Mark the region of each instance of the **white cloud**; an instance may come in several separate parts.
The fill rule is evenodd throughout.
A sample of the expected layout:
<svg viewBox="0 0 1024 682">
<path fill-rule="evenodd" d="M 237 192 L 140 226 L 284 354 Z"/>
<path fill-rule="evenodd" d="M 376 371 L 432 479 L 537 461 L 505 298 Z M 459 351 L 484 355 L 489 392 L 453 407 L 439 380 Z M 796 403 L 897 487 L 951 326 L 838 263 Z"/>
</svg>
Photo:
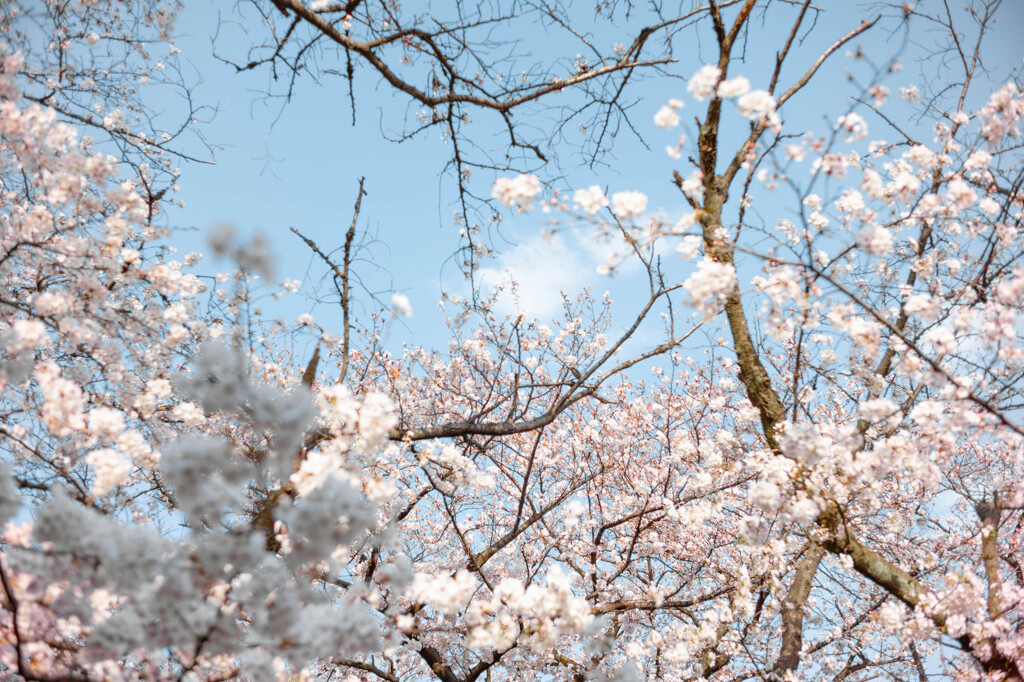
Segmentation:
<svg viewBox="0 0 1024 682">
<path fill-rule="evenodd" d="M 517 286 L 515 296 L 510 287 L 505 286 L 497 301 L 496 312 L 513 314 L 525 309 L 530 316 L 544 319 L 558 315 L 562 305 L 562 290 L 573 297 L 593 279 L 596 265 L 590 253 L 559 235 L 548 237 L 537 235 L 526 240 L 498 257 L 494 267 L 479 270 L 480 283 L 492 291 L 511 281 Z"/>
<path fill-rule="evenodd" d="M 523 310 L 531 317 L 544 321 L 560 316 L 563 304 L 562 291 L 573 301 L 585 287 L 598 295 L 608 289 L 620 289 L 628 284 L 633 275 L 643 271 L 642 265 L 621 236 L 599 238 L 589 227 L 548 235 L 536 234 L 524 239 L 517 245 L 496 258 L 492 267 L 481 268 L 478 272 L 479 282 L 486 291 L 502 290 L 496 301 L 495 312 L 502 314 L 515 314 Z M 676 239 L 660 239 L 656 250 L 663 255 L 670 254 Z M 612 278 L 598 274 L 598 266 L 614 265 Z M 515 292 L 509 285 L 515 283 Z"/>
</svg>

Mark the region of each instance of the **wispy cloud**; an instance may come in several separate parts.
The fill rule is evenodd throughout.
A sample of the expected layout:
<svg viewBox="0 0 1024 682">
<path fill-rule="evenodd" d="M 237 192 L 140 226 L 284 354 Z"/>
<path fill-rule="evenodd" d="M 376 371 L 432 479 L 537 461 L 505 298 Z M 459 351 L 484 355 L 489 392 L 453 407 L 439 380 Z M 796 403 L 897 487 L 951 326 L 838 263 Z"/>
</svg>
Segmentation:
<svg viewBox="0 0 1024 682">
<path fill-rule="evenodd" d="M 559 234 L 551 236 L 534 235 L 497 257 L 493 267 L 482 268 L 479 272 L 479 282 L 490 291 L 502 289 L 496 303 L 496 312 L 514 314 L 524 310 L 530 317 L 545 319 L 556 315 L 561 308 L 563 291 L 572 296 L 598 279 L 595 270 L 598 262 L 591 251 L 581 247 L 578 236 L 571 233 L 566 236 Z"/>
<path fill-rule="evenodd" d="M 631 276 L 642 271 L 641 264 L 621 237 L 599 238 L 588 228 L 558 232 L 554 235 L 536 234 L 522 240 L 514 247 L 498 256 L 492 266 L 479 269 L 479 282 L 490 291 L 501 290 L 496 303 L 496 313 L 513 314 L 525 311 L 529 317 L 544 319 L 557 315 L 561 309 L 563 300 L 562 292 L 574 299 L 584 288 L 602 292 L 607 289 L 617 289 L 629 283 Z M 615 262 L 615 277 L 611 278 L 598 273 L 598 266 Z M 660 240 L 658 251 L 670 251 L 667 240 Z"/>
</svg>

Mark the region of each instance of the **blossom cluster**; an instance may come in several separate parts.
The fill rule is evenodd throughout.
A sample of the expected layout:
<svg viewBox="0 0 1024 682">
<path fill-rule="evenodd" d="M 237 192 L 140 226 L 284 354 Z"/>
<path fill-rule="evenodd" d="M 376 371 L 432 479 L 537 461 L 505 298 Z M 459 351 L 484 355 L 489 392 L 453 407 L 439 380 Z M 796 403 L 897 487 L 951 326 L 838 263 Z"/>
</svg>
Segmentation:
<svg viewBox="0 0 1024 682">
<path fill-rule="evenodd" d="M 521 174 L 513 178 L 499 178 L 494 182 L 491 196 L 505 206 L 510 207 L 515 206 L 522 211 L 529 211 L 532 207 L 532 202 L 541 192 L 540 180 L 534 174 Z"/>
<path fill-rule="evenodd" d="M 697 264 L 697 269 L 684 283 L 684 287 L 689 297 L 690 304 L 698 309 L 705 319 L 709 319 L 721 311 L 726 301 L 727 297 L 731 294 L 737 283 L 736 269 L 732 264 L 719 262 L 709 257 L 704 257 Z"/>
</svg>

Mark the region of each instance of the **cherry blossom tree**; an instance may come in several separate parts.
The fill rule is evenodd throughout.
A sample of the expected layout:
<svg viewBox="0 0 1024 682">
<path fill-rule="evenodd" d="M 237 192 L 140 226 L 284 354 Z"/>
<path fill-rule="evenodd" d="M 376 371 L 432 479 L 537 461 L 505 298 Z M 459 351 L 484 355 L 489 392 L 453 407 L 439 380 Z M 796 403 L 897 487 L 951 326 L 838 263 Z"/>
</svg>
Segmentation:
<svg viewBox="0 0 1024 682">
<path fill-rule="evenodd" d="M 672 178 L 688 208 L 680 215 L 653 214 L 641 187 L 562 189 L 541 171 L 500 176 L 489 188 L 496 210 L 543 211 L 550 230 L 578 230 L 612 245 L 601 272 L 613 276 L 628 264 L 644 275 L 646 293 L 626 303 L 565 293 L 557 321 L 498 313 L 501 291 L 445 296 L 450 343 L 443 349 L 388 345 L 410 303 L 402 296 L 361 321 L 353 311 L 353 242 L 364 193 L 359 185 L 352 226 L 337 252 L 299 234 L 337 286 L 340 329 L 303 315 L 297 326 L 317 340 L 312 358 L 295 356 L 285 326 L 261 315 L 257 297 L 280 293 L 268 244 L 220 228 L 210 233 L 210 251 L 233 262 L 230 271 L 209 276 L 198 253 L 175 262 L 160 243 L 162 212 L 182 150 L 169 148 L 131 95 L 154 68 L 151 51 L 172 48 L 174 5 L 53 3 L 35 15 L 6 7 L 0 80 L 1 230 L 0 237 L 0 507 L 5 523 L 0 560 L 0 667 L 17 680 L 149 679 L 571 680 L 1023 679 L 1024 667 L 1022 536 L 1024 505 L 1024 431 L 1020 411 L 1024 285 L 1021 243 L 1024 99 L 1018 74 L 994 74 L 985 45 L 1003 8 L 994 0 L 958 13 L 942 2 L 888 6 L 816 46 L 818 8 L 807 2 L 710 1 L 669 16 L 660 6 L 628 46 L 551 82 L 551 71 L 511 80 L 482 33 L 537 15 L 589 45 L 566 4 L 465 9 L 450 21 L 385 3 L 254 3 L 273 39 L 237 66 L 299 71 L 306 53 L 327 44 L 432 111 L 424 125 L 445 125 L 454 142 L 469 109 L 496 111 L 507 125 L 507 145 L 547 160 L 542 143 L 521 138 L 511 112 L 574 89 L 602 121 L 626 112 L 624 89 L 633 73 L 674 69 L 685 27 L 715 47 L 653 106 L 646 136 L 672 135 L 665 151 L 680 164 Z M 877 29 L 914 41 L 920 25 L 938 45 L 941 88 L 905 87 L 895 108 L 889 85 L 901 62 L 864 56 L 856 43 Z M 848 51 L 854 94 L 816 128 L 795 129 L 786 118 L 814 93 L 820 71 Z M 79 109 L 83 58 L 102 39 L 129 49 L 133 66 L 106 73 L 100 112 Z M 743 59 L 743 45 L 757 21 L 781 30 L 771 61 Z M 472 196 L 466 167 L 513 169 L 515 163 L 474 165 L 455 150 L 461 202 Z M 638 7 L 599 3 L 597 16 L 633 23 Z M 435 85 L 418 84 L 416 59 L 428 61 Z"/>
</svg>

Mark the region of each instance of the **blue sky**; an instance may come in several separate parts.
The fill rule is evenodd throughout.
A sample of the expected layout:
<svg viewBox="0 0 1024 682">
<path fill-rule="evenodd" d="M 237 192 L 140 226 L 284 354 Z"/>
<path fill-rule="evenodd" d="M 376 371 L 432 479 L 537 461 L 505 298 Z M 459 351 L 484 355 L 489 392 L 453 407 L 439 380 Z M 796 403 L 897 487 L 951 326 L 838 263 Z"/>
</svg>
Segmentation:
<svg viewBox="0 0 1024 682">
<path fill-rule="evenodd" d="M 170 224 L 182 228 L 171 242 L 183 250 L 203 250 L 201 234 L 217 222 L 228 221 L 245 233 L 259 230 L 269 238 L 279 258 L 278 278 L 295 278 L 311 285 L 325 270 L 288 228 L 295 227 L 327 249 L 340 245 L 351 219 L 358 178 L 366 176 L 366 194 L 359 225 L 375 241 L 358 270 L 386 303 L 392 290 L 408 294 L 415 311 L 395 339 L 440 346 L 447 341 L 436 305 L 442 291 L 466 292 L 459 269 L 446 260 L 459 246 L 458 228 L 452 222 L 456 196 L 453 179 L 440 175 L 451 151 L 436 129 L 417 139 L 397 144 L 384 138 L 398 134 L 409 106 L 407 98 L 381 85 L 366 68 L 356 72 L 357 125 L 352 126 L 346 83 L 334 77 L 319 84 L 308 78 L 301 79 L 290 103 L 266 98 L 268 72 L 239 73 L 212 57 L 212 36 L 219 31 L 216 50 L 225 54 L 242 54 L 246 39 L 232 3 L 186 3 L 178 24 L 185 79 L 196 81 L 195 100 L 216 107 L 216 113 L 201 129 L 216 150 L 214 166 L 184 165 L 180 195 L 187 207 L 171 212 Z M 603 168 L 580 167 L 569 150 L 562 154 L 560 167 L 539 168 L 541 179 L 563 176 L 559 187 L 601 185 L 612 191 L 639 189 L 651 196 L 650 209 L 676 216 L 684 210 L 682 198 L 669 179 L 675 167 L 685 176 L 692 170 L 684 161 L 671 161 L 663 151 L 682 131 L 694 138 L 692 120 L 703 108 L 686 95 L 684 81 L 664 78 L 639 84 L 633 119 L 650 144 L 648 150 L 632 136 L 620 135 Z M 626 274 L 610 280 L 595 274 L 601 250 L 592 247 L 584 229 L 563 231 L 553 241 L 540 238 L 547 218 L 538 212 L 525 217 L 506 215 L 500 233 L 492 234 L 489 243 L 503 254 L 486 265 L 493 281 L 507 267 L 521 280 L 523 305 L 542 317 L 555 313 L 558 289 L 573 291 L 588 285 L 597 297 L 610 288 L 615 298 L 634 295 L 636 282 Z M 788 131 L 827 133 L 837 117 L 847 111 L 854 88 L 843 75 L 847 69 L 864 78 L 870 70 L 839 52 L 820 72 L 812 88 L 795 99 L 784 111 Z M 821 48 L 857 24 L 861 17 L 854 3 L 830 2 L 812 33 L 793 55 L 787 81 L 803 71 Z M 746 62 L 735 62 L 729 76 L 747 75 L 755 87 L 763 87 L 780 39 L 778 27 L 757 20 L 744 46 Z M 1012 29 L 1024 24 L 1024 3 L 1011 2 L 990 45 L 995 75 L 1019 65 L 1022 51 Z M 884 111 L 900 118 L 908 112 L 896 95 L 900 87 L 920 81 L 919 53 L 912 46 L 903 59 L 905 70 L 884 80 L 894 93 Z M 705 30 L 701 40 L 685 46 L 671 72 L 686 77 L 714 57 L 712 36 Z M 669 132 L 654 127 L 651 117 L 670 96 L 685 99 L 684 128 Z M 328 327 L 338 318 L 328 305 L 314 308 L 307 298 L 296 295 L 270 311 L 285 318 L 312 311 Z M 878 28 L 859 43 L 870 58 L 884 64 L 897 40 Z M 520 36 L 541 62 L 560 47 L 539 34 L 530 48 L 532 36 Z M 758 206 L 769 224 L 792 210 L 792 204 L 770 199 Z M 686 277 L 686 267 L 677 256 L 666 255 L 670 276 Z M 623 39 L 611 26 L 591 25 L 594 35 L 606 40 Z M 863 110 L 874 137 L 886 135 L 882 121 Z M 493 176 L 475 175 L 474 190 L 486 196 Z M 728 112 L 732 126 L 723 139 L 736 140 L 740 117 Z M 581 21 L 593 20 L 588 7 L 580 7 Z"/>
</svg>

